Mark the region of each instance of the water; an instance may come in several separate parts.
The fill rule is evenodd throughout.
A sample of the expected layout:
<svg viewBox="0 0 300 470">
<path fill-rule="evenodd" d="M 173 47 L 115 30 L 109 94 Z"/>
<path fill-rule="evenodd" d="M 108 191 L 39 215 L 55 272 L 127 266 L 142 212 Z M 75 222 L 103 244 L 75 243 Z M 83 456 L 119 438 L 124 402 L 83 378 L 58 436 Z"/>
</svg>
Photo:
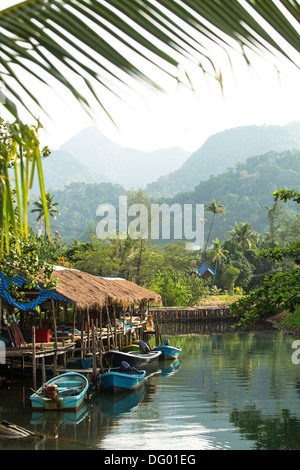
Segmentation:
<svg viewBox="0 0 300 470">
<path fill-rule="evenodd" d="M 91 395 L 79 413 L 61 412 L 32 412 L 29 401 L 31 381 L 24 386 L 17 382 L 13 386 L 13 391 L 3 384 L 0 388 L 0 417 L 37 433 L 37 437 L 24 440 L 0 441 L 0 449 L 99 449 L 108 451 L 127 450 L 222 450 L 289 449 L 297 451 L 300 447 L 300 366 L 292 363 L 292 343 L 295 338 L 276 331 L 230 332 L 202 334 L 190 332 L 179 336 L 169 336 L 172 345 L 180 345 L 183 350 L 179 360 L 164 366 L 159 365 L 157 373 L 149 377 L 144 386 L 138 393 L 125 394 L 114 398 L 108 394 Z"/>
</svg>

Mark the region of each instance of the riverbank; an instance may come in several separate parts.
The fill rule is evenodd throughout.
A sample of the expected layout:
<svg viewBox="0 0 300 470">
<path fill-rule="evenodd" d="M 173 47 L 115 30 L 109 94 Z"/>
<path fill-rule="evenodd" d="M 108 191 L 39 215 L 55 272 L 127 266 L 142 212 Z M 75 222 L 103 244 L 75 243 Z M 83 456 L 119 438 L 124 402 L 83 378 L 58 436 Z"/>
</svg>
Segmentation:
<svg viewBox="0 0 300 470">
<path fill-rule="evenodd" d="M 289 311 L 284 311 L 274 316 L 267 319 L 266 321 L 271 324 L 276 328 L 289 334 L 297 336 L 300 336 L 300 306 L 292 313 Z M 221 295 L 219 296 L 212 296 L 206 299 L 203 299 L 199 305 L 200 306 L 206 306 L 222 308 L 228 308 L 230 304 L 240 299 L 242 296 L 234 295 Z"/>
<path fill-rule="evenodd" d="M 300 336 L 300 306 L 292 313 L 289 311 L 284 311 L 274 316 L 269 318 L 268 321 L 273 324 L 273 326 L 291 335 Z"/>
</svg>

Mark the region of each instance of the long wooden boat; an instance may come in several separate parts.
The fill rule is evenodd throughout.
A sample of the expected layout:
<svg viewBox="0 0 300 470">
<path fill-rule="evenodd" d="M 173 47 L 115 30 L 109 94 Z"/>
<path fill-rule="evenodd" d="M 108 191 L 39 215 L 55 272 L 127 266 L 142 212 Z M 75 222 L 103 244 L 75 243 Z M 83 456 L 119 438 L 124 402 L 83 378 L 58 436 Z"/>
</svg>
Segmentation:
<svg viewBox="0 0 300 470">
<path fill-rule="evenodd" d="M 0 440 L 5 439 L 11 439 L 26 438 L 32 436 L 34 436 L 34 433 L 28 430 L 17 425 L 11 423 L 5 420 L 0 420 Z"/>
<path fill-rule="evenodd" d="M 122 360 L 121 367 L 116 370 L 112 370 L 99 375 L 99 381 L 103 390 L 112 390 L 113 392 L 128 391 L 132 391 L 136 390 L 141 387 L 144 382 L 146 371 L 144 370 L 137 370 L 136 368 L 132 367 L 126 362 Z"/>
<path fill-rule="evenodd" d="M 125 351 L 112 350 L 108 351 L 105 355 L 109 362 L 111 367 L 120 367 L 122 361 L 126 361 L 131 367 L 135 367 L 138 369 L 157 363 L 159 358 L 161 354 L 161 351 L 151 351 L 149 347 L 144 342 L 140 341 L 139 346 L 142 350 L 140 351 L 133 351 L 123 352 Z"/>
<path fill-rule="evenodd" d="M 46 410 L 77 410 L 83 405 L 86 393 L 89 387 L 89 382 L 85 376 L 76 372 L 67 372 L 51 379 L 36 391 L 30 398 L 33 409 Z"/>
</svg>

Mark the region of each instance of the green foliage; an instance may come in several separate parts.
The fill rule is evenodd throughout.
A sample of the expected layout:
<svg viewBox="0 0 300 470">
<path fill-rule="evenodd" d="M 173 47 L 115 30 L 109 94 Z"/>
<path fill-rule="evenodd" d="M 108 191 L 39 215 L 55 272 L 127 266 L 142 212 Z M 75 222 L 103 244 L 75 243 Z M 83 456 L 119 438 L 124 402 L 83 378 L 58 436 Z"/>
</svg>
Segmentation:
<svg viewBox="0 0 300 470">
<path fill-rule="evenodd" d="M 210 290 L 207 284 L 207 282 L 194 275 L 189 275 L 169 269 L 162 272 L 158 272 L 155 277 L 155 279 L 149 286 L 150 289 L 160 294 L 162 298 L 163 305 L 168 306 L 194 306 L 200 299 L 209 295 Z"/>
<path fill-rule="evenodd" d="M 6 253 L 9 249 L 9 237 L 12 232 L 16 244 L 18 247 L 18 239 L 28 235 L 28 214 L 29 192 L 33 181 L 34 173 L 37 171 L 41 197 L 41 202 L 44 208 L 46 227 L 49 234 L 49 220 L 47 210 L 41 160 L 42 154 L 47 155 L 49 150 L 45 147 L 41 152 L 39 146 L 38 132 L 39 126 L 31 127 L 20 122 L 16 121 L 12 124 L 5 122 L 0 116 L 0 258 L 2 255 L 5 241 Z M 10 172 L 11 171 L 13 175 L 13 184 Z"/>
<path fill-rule="evenodd" d="M 270 221 L 265 207 L 272 207 L 273 202 L 272 193 L 286 187 L 292 187 L 300 191 L 300 150 L 292 150 L 279 153 L 273 152 L 248 158 L 246 162 L 237 164 L 223 173 L 210 177 L 205 181 L 201 181 L 192 192 L 180 193 L 169 200 L 169 204 L 177 203 L 182 204 L 188 202 L 194 204 L 206 204 L 213 199 L 220 200 L 226 207 L 226 214 L 221 217 L 215 217 L 210 239 L 218 238 L 224 240 L 226 234 L 237 224 L 248 222 L 254 231 L 260 233 L 268 232 L 270 228 Z M 294 217 L 296 212 L 293 202 L 287 202 L 284 209 Z M 207 221 L 205 225 L 206 239 L 209 230 L 213 214 L 206 214 Z M 284 192 L 280 192 L 278 198 L 284 202 Z M 278 237 L 278 229 L 275 236 Z M 245 178 L 246 172 L 248 176 Z"/>
<path fill-rule="evenodd" d="M 231 264 L 230 264 L 223 273 L 221 281 L 226 289 L 230 290 L 228 291 L 233 295 L 234 293 L 234 285 L 240 273 L 240 270 L 236 267 Z"/>
<path fill-rule="evenodd" d="M 237 315 L 241 317 L 236 325 L 241 326 L 246 323 L 252 323 L 265 316 L 274 315 L 278 309 L 288 310 L 293 313 L 300 303 L 300 271 L 299 267 L 300 261 L 300 239 L 292 245 L 284 249 L 278 248 L 263 251 L 260 255 L 266 259 L 275 260 L 281 262 L 287 258 L 291 259 L 293 263 L 293 267 L 288 270 L 274 274 L 265 277 L 263 285 L 259 288 L 252 291 L 245 298 L 234 303 L 230 307 L 234 315 Z M 294 190 L 282 190 L 274 194 L 275 201 L 280 196 L 286 201 L 292 198 L 295 202 L 300 203 L 300 193 Z"/>
<path fill-rule="evenodd" d="M 300 331 L 300 307 L 297 307 L 293 313 L 292 313 L 279 324 L 283 326 L 284 327 L 289 328 Z"/>
<path fill-rule="evenodd" d="M 45 251 L 45 246 L 50 245 L 46 242 L 45 242 L 43 237 L 37 237 L 37 235 L 33 233 L 29 233 L 27 237 L 18 238 L 18 242 L 12 231 L 9 236 L 9 252 L 3 255 L 2 259 L 0 261 L 0 271 L 3 272 L 6 278 L 12 278 L 18 274 L 23 276 L 27 280 L 26 288 L 31 289 L 36 287 L 41 283 L 49 290 L 53 288 L 57 285 L 57 280 L 52 279 L 53 265 L 45 260 L 45 255 L 41 254 Z M 10 284 L 9 292 L 17 300 L 22 300 L 24 295 L 18 288 L 17 284 L 12 281 Z"/>
</svg>

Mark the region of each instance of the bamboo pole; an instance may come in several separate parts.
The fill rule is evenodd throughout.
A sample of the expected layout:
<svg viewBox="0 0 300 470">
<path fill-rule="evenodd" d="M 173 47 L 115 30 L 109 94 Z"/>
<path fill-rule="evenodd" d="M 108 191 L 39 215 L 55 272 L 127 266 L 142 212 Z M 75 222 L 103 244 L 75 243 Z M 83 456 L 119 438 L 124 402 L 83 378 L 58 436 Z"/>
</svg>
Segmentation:
<svg viewBox="0 0 300 470">
<path fill-rule="evenodd" d="M 115 348 L 117 349 L 118 342 L 117 325 L 116 314 L 116 310 L 115 305 L 113 305 L 113 309 L 114 325 L 114 334 L 115 338 L 114 340 Z"/>
<path fill-rule="evenodd" d="M 97 373 L 96 354 L 96 350 L 95 331 L 94 322 L 92 319 L 92 360 L 93 376 L 93 380 L 96 387 L 97 390 Z"/>
<path fill-rule="evenodd" d="M 83 310 L 81 310 L 81 346 L 80 357 L 83 358 L 84 356 L 83 351 L 84 353 L 84 325 Z"/>
<path fill-rule="evenodd" d="M 74 342 L 75 334 L 75 316 L 76 308 L 77 307 L 73 306 L 73 310 L 72 325 L 72 342 Z"/>
<path fill-rule="evenodd" d="M 56 376 L 57 374 L 57 349 L 58 345 L 57 338 L 56 316 L 55 315 L 55 304 L 53 299 L 51 299 L 52 307 L 53 329 L 54 327 L 54 344 L 55 350 L 53 360 L 53 375 Z"/>
<path fill-rule="evenodd" d="M 116 345 L 114 337 L 112 330 L 111 322 L 110 318 L 109 311 L 108 307 L 106 305 L 106 309 L 108 322 L 110 334 L 113 344 L 114 349 L 116 349 Z"/>
<path fill-rule="evenodd" d="M 45 362 L 45 358 L 43 354 L 42 355 L 41 359 L 42 363 L 42 383 L 44 384 L 46 381 L 46 377 Z M 44 349 L 43 342 L 41 345 L 41 350 L 43 351 Z"/>
<path fill-rule="evenodd" d="M 36 339 L 35 332 L 35 328 L 33 325 L 32 330 L 32 349 L 33 347 L 32 353 L 32 357 L 33 375 L 33 388 L 35 392 L 37 387 L 36 374 Z"/>
</svg>

